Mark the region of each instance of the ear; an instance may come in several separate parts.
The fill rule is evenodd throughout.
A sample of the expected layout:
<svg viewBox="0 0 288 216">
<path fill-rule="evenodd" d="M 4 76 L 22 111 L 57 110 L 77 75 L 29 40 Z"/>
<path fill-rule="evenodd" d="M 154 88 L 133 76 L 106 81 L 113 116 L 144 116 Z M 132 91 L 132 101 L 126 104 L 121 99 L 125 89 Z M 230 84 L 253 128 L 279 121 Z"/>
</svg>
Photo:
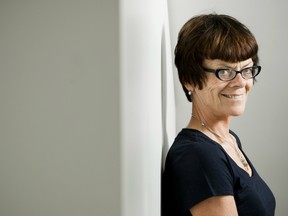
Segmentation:
<svg viewBox="0 0 288 216">
<path fill-rule="evenodd" d="M 188 83 L 184 84 L 184 85 L 187 90 L 187 91 L 194 92 L 195 88 L 194 86 Z"/>
</svg>

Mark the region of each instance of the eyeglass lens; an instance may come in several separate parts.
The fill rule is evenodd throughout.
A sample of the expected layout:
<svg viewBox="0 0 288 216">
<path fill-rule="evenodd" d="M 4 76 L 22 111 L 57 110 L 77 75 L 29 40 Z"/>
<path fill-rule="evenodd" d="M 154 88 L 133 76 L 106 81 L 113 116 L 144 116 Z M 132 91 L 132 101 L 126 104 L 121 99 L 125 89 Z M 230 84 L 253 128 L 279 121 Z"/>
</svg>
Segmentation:
<svg viewBox="0 0 288 216">
<path fill-rule="evenodd" d="M 252 66 L 254 67 L 244 68 L 244 69 L 240 71 L 236 71 L 231 69 L 222 69 L 218 70 L 218 77 L 222 80 L 231 80 L 235 78 L 237 74 L 237 73 L 241 73 L 241 76 L 245 79 L 249 79 L 254 77 L 258 74 L 259 70 L 260 69 L 256 66 Z"/>
</svg>

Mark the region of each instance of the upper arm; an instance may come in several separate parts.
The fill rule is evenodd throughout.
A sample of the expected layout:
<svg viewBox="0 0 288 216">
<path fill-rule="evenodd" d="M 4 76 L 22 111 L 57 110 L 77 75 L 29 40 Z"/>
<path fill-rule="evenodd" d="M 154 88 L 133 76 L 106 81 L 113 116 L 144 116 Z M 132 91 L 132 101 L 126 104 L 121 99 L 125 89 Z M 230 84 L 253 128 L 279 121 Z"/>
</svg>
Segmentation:
<svg viewBox="0 0 288 216">
<path fill-rule="evenodd" d="M 214 196 L 210 198 L 206 199 L 192 207 L 190 211 L 193 216 L 238 216 L 237 208 L 235 202 L 234 197 L 230 195 L 227 195 L 223 196 Z"/>
</svg>

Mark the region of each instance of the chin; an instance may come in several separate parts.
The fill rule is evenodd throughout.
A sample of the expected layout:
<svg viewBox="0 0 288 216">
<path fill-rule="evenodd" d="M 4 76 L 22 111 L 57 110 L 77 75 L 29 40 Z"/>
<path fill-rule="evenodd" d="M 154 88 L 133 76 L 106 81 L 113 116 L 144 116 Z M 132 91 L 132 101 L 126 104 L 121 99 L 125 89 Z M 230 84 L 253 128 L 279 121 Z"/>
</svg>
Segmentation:
<svg viewBox="0 0 288 216">
<path fill-rule="evenodd" d="M 233 116 L 239 116 L 243 114 L 245 110 L 245 108 L 240 109 L 234 110 L 233 110 L 230 115 Z"/>
</svg>

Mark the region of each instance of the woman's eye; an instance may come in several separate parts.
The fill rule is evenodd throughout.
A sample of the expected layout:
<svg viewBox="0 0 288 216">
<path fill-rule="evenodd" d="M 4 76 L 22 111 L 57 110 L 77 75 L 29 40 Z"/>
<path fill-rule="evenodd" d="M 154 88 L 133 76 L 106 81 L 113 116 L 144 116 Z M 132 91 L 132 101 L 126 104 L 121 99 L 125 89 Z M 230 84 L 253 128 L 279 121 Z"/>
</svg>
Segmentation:
<svg viewBox="0 0 288 216">
<path fill-rule="evenodd" d="M 247 69 L 243 69 L 242 72 L 243 73 L 248 74 L 252 74 L 253 73 L 253 69 L 251 68 L 245 68 Z"/>
<path fill-rule="evenodd" d="M 231 73 L 232 71 L 228 69 L 226 70 L 224 69 L 219 71 L 219 75 L 223 77 L 226 76 L 227 77 L 231 76 Z"/>
</svg>

